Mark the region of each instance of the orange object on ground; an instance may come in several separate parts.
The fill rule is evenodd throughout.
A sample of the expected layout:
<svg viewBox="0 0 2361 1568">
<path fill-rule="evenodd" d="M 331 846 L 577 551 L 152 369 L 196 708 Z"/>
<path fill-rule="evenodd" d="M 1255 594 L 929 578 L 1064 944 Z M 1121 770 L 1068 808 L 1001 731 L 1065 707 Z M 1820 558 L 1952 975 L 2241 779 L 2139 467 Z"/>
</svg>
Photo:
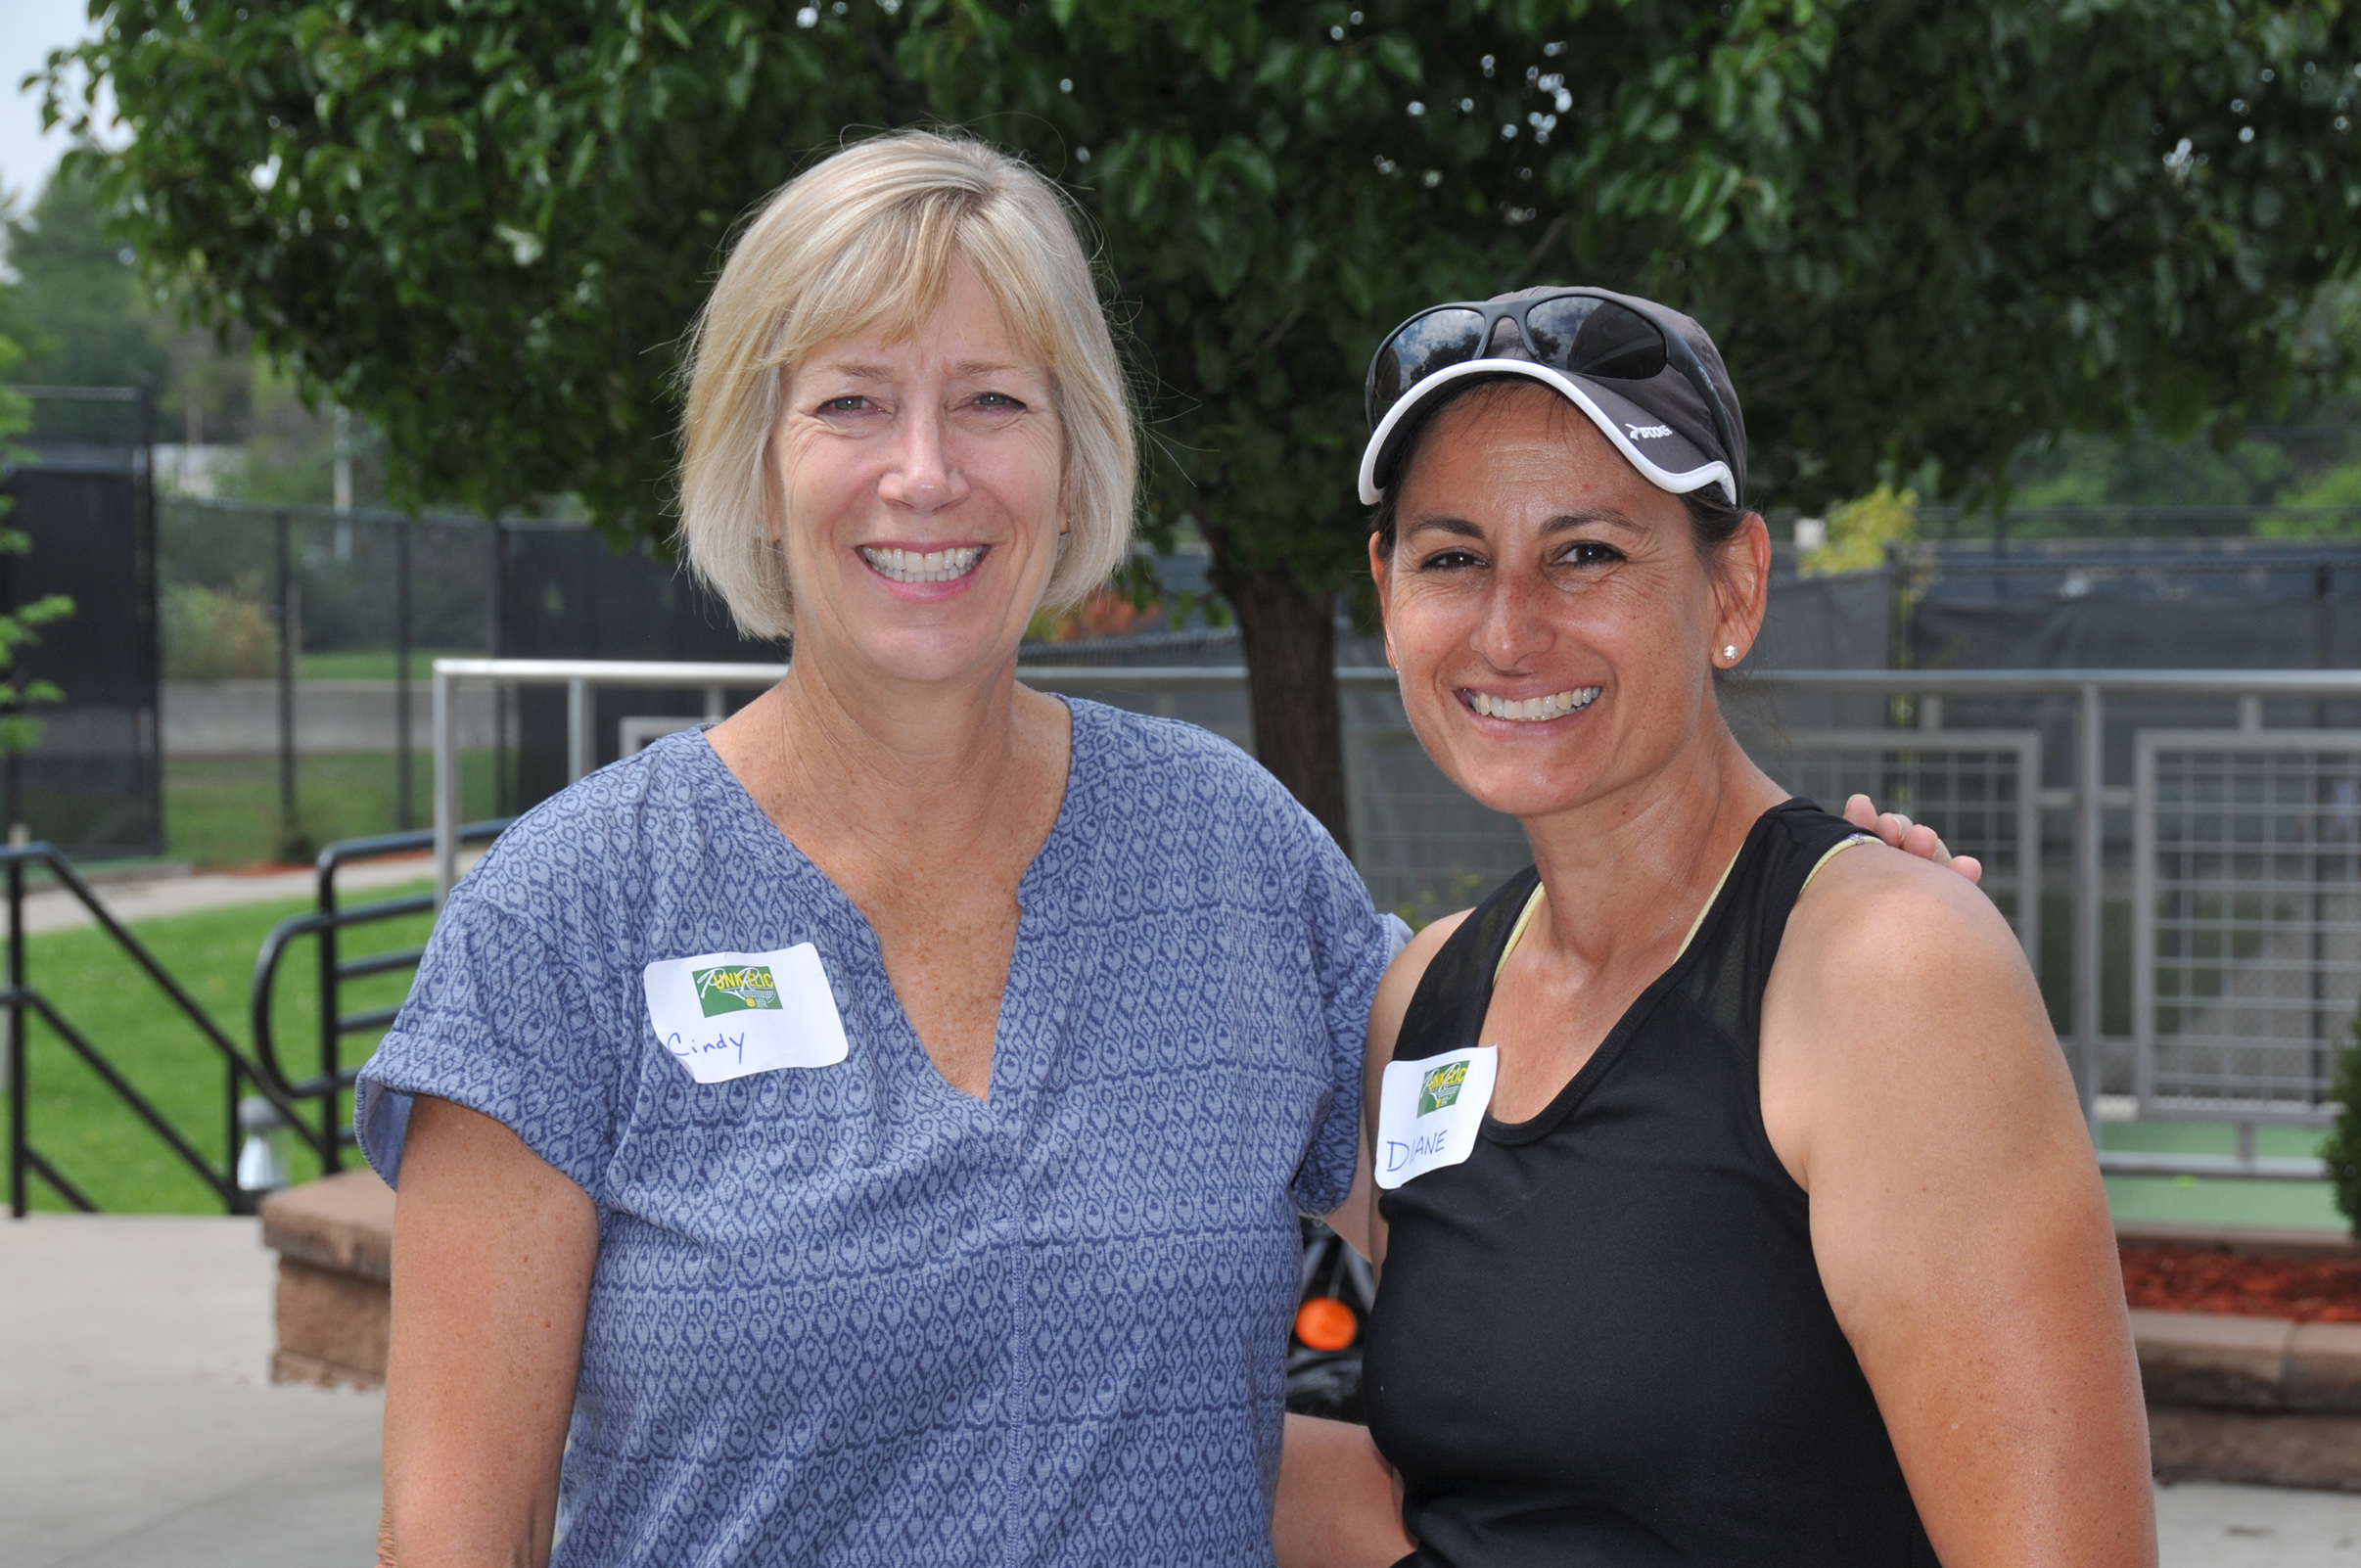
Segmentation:
<svg viewBox="0 0 2361 1568">
<path fill-rule="evenodd" d="M 1297 1313 L 1294 1325 L 1296 1337 L 1308 1348 L 1323 1352 L 1339 1351 L 1350 1346 L 1358 1330 L 1358 1318 L 1353 1309 L 1339 1300 L 1322 1297 L 1305 1301 Z"/>
<path fill-rule="evenodd" d="M 2361 1260 L 2299 1260 L 2245 1256 L 2174 1244 L 2123 1247 L 2121 1255 L 2128 1304 L 2134 1308 L 2287 1318 L 2302 1321 L 2361 1322 Z"/>
</svg>

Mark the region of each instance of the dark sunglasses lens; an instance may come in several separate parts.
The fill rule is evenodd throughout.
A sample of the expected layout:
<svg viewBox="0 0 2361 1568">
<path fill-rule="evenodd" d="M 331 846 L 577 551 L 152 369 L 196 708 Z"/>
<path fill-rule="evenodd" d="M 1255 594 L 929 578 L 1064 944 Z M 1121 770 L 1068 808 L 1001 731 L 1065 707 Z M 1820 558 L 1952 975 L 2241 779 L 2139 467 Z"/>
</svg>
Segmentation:
<svg viewBox="0 0 2361 1568">
<path fill-rule="evenodd" d="M 1668 362 L 1663 335 L 1654 323 L 1634 311 L 1607 300 L 1549 301 L 1533 308 L 1533 319 L 1560 304 L 1591 306 L 1567 339 L 1570 346 L 1560 363 L 1575 373 L 1616 380 L 1647 380 L 1664 371 Z"/>
<path fill-rule="evenodd" d="M 1567 297 L 1545 300 L 1532 306 L 1527 314 L 1524 325 L 1528 348 L 1537 360 L 1554 366 L 1566 366 L 1568 349 L 1575 342 L 1586 322 L 1607 302 L 1593 298 Z"/>
<path fill-rule="evenodd" d="M 1393 405 L 1409 389 L 1440 369 L 1475 358 L 1482 345 L 1484 322 L 1482 312 L 1469 309 L 1447 309 L 1430 312 L 1408 323 L 1391 338 L 1378 355 L 1372 389 L 1372 417 Z"/>
</svg>

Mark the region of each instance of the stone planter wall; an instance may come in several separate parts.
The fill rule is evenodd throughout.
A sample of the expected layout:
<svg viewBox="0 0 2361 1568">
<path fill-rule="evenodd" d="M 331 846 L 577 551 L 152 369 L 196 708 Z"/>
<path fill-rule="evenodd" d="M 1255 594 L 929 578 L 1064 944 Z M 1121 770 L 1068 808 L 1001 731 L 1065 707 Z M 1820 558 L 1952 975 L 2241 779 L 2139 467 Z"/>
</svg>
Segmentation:
<svg viewBox="0 0 2361 1568">
<path fill-rule="evenodd" d="M 2153 1460 L 2159 1480 L 2205 1480 L 2361 1492 L 2361 1326 L 2204 1314 L 2134 1311 L 2131 1314 L 2149 1410 Z M 2352 1240 L 2330 1233 L 2257 1227 L 2133 1225 L 2118 1226 L 2120 1245 L 2176 1243 L 2254 1256 L 2309 1258 L 2361 1257 Z"/>
<path fill-rule="evenodd" d="M 390 1327 L 391 1246 L 395 1195 L 373 1173 L 362 1168 L 269 1195 L 260 1206 L 264 1245 L 280 1253 L 276 1302 L 277 1340 L 272 1364 L 273 1381 L 372 1388 L 384 1384 Z"/>
</svg>

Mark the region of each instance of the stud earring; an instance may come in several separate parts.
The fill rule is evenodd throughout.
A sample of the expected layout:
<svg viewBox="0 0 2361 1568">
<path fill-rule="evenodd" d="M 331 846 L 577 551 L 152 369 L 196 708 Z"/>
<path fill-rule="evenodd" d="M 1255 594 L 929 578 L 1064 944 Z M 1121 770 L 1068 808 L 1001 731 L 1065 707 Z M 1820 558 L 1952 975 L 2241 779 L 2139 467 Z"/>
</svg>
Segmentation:
<svg viewBox="0 0 2361 1568">
<path fill-rule="evenodd" d="M 1735 663 L 1738 656 L 1738 652 L 1735 644 L 1726 644 L 1722 650 L 1722 658 L 1725 663 Z"/>
</svg>

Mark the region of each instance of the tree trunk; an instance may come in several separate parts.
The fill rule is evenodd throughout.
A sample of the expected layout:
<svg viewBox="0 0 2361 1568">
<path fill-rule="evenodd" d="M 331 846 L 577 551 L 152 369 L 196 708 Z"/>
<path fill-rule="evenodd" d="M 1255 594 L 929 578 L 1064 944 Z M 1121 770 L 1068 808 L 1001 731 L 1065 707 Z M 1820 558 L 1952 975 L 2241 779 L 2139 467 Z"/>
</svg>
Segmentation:
<svg viewBox="0 0 2361 1568">
<path fill-rule="evenodd" d="M 1308 590 L 1285 569 L 1236 573 L 1219 566 L 1218 555 L 1212 580 L 1237 616 L 1245 656 L 1258 760 L 1322 823 L 1349 854 L 1351 848 L 1335 659 L 1332 594 Z"/>
</svg>

